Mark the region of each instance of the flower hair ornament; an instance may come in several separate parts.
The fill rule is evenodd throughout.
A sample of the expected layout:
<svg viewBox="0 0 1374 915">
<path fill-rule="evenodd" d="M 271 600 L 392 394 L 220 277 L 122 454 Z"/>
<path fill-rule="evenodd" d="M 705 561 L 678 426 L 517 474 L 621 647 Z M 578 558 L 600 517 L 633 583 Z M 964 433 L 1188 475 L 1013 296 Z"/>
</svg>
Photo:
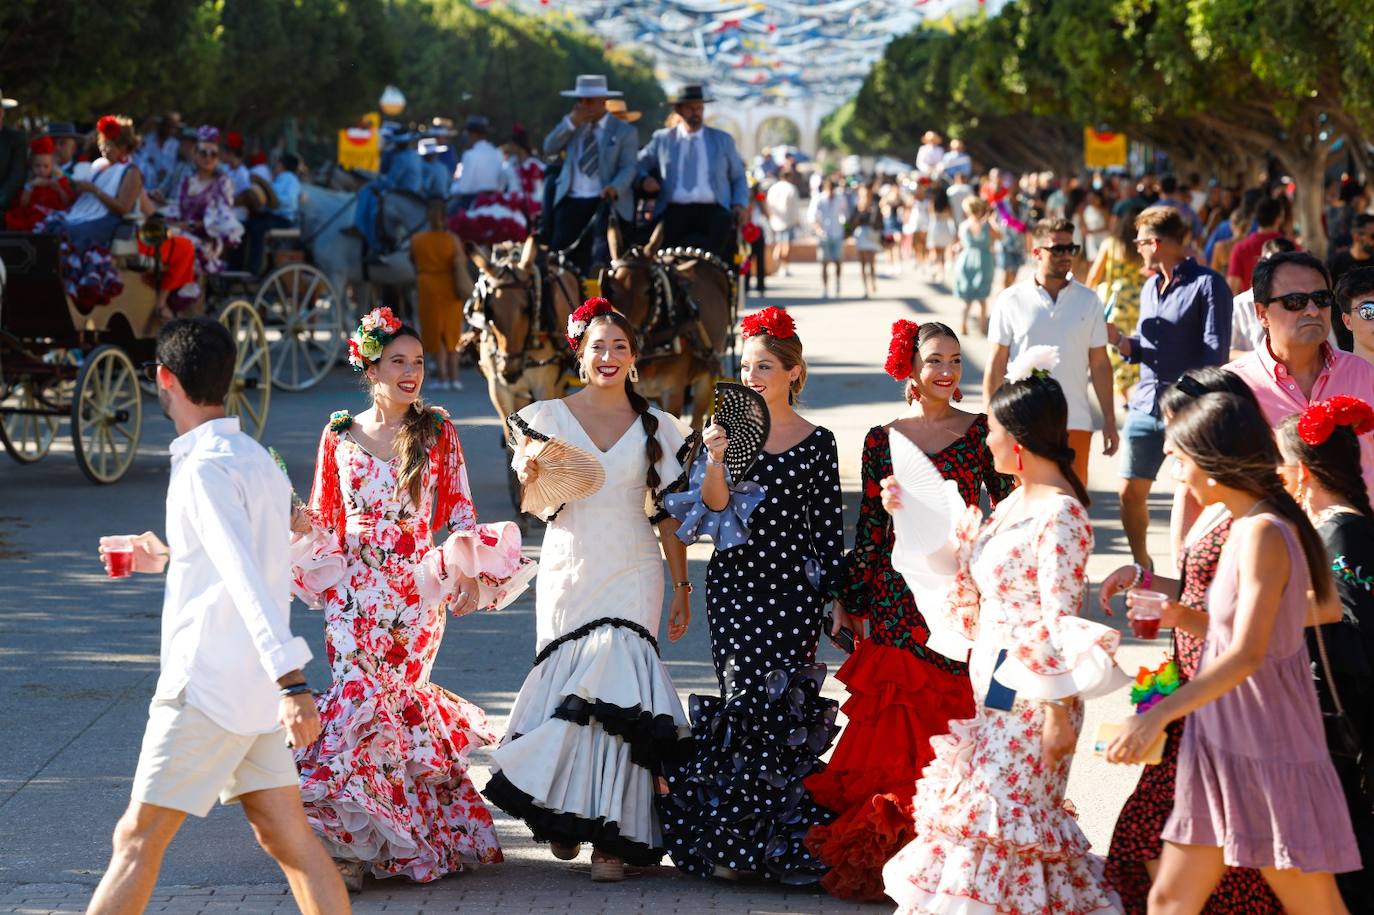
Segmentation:
<svg viewBox="0 0 1374 915">
<path fill-rule="evenodd" d="M 772 305 L 742 319 L 740 324 L 742 336 L 746 339 L 764 333 L 779 340 L 796 336 L 794 319 L 783 309 Z"/>
<path fill-rule="evenodd" d="M 358 328 L 350 338 L 348 342 L 349 355 L 348 359 L 356 371 L 361 371 L 380 357 L 385 346 L 395 338 L 403 325 L 389 307 L 380 307 L 363 316 Z"/>
<path fill-rule="evenodd" d="M 916 351 L 916 340 L 920 325 L 916 322 L 902 319 L 894 322 L 892 326 L 892 334 L 885 369 L 886 373 L 896 381 L 905 381 L 912 376 L 913 362 Z"/>
<path fill-rule="evenodd" d="M 1006 370 L 1005 380 L 1010 384 L 1025 381 L 1032 377 L 1049 378 L 1054 368 L 1058 365 L 1060 360 L 1058 347 L 1047 345 L 1035 345 L 1029 347 L 1009 363 Z"/>
<path fill-rule="evenodd" d="M 211 144 L 219 144 L 221 137 L 219 129 L 211 125 L 205 124 L 197 128 L 196 132 L 197 142 Z"/>
<path fill-rule="evenodd" d="M 594 297 L 587 300 L 569 316 L 567 326 L 567 339 L 571 348 L 576 350 L 591 321 L 595 318 L 604 315 L 614 313 L 615 310 L 609 300 L 603 297 Z"/>
<path fill-rule="evenodd" d="M 97 130 L 102 137 L 111 141 L 118 139 L 123 131 L 123 127 L 118 117 L 114 115 L 105 115 L 100 118 L 97 123 Z"/>
<path fill-rule="evenodd" d="M 1349 395 L 1336 395 L 1326 400 L 1311 404 L 1301 414 L 1296 428 L 1300 437 L 1308 446 L 1317 447 L 1323 445 L 1339 426 L 1348 426 L 1357 437 L 1374 431 L 1374 409 L 1362 399 Z"/>
</svg>

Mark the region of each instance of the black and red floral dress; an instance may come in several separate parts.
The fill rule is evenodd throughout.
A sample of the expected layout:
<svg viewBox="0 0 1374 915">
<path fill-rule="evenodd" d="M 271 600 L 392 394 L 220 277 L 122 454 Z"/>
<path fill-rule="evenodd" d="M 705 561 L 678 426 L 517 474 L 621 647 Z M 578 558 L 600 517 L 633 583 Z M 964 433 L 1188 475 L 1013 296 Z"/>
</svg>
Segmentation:
<svg viewBox="0 0 1374 915">
<path fill-rule="evenodd" d="M 1174 806 L 1177 765 L 1186 718 L 1171 722 L 1166 729 L 1167 739 L 1162 762 L 1144 767 L 1138 785 L 1124 805 L 1114 829 L 1104 874 L 1119 896 L 1125 915 L 1145 915 L 1151 881 L 1144 862 L 1160 858 L 1162 847 L 1161 831 Z M 1203 910 L 1203 915 L 1280 915 L 1284 910 L 1257 869 L 1229 868 Z M 1216 573 L 1218 561 L 1232 525 L 1228 517 L 1201 535 L 1184 553 L 1180 602 L 1196 609 L 1206 609 L 1206 593 Z M 1204 640 L 1177 629 L 1173 631 L 1173 650 L 1183 683 L 1197 674 Z"/>
<path fill-rule="evenodd" d="M 947 733 L 949 720 L 973 717 L 974 707 L 966 665 L 925 649 L 930 630 L 902 576 L 891 565 L 894 534 L 890 516 L 881 505 L 879 481 L 893 473 L 887 426 L 876 426 L 866 435 L 862 463 L 863 494 L 853 550 L 846 555 L 845 590 L 840 599 L 849 613 L 867 620 L 870 632 L 837 674 L 850 694 L 842 709 L 849 719 L 826 769 L 805 781 L 817 802 L 838 815 L 833 823 L 811 827 L 806 846 L 830 868 L 821 883 L 834 896 L 868 900 L 884 900 L 882 866 L 914 837 L 911 802 L 921 771 L 933 759 L 930 738 Z M 986 415 L 979 414 L 958 440 L 929 457 L 944 477 L 955 481 L 966 504 L 976 504 L 985 488 L 993 505 L 1013 489 L 1013 479 L 996 472 L 985 442 L 988 430 Z"/>
</svg>

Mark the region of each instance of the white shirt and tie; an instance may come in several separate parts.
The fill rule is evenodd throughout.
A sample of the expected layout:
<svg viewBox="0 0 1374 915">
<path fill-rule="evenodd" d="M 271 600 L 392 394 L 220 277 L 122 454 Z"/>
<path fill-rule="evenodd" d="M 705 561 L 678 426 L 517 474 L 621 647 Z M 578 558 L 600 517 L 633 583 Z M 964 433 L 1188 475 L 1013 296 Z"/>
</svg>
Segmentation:
<svg viewBox="0 0 1374 915">
<path fill-rule="evenodd" d="M 607 112 L 596 122 L 576 128 L 577 132 L 568 152 L 568 167 L 572 168 L 572 179 L 568 196 L 582 199 L 599 197 L 604 187 L 600 174 L 600 144 L 604 141 L 607 119 L 614 116 Z M 571 128 L 571 119 L 565 116 L 565 121 Z"/>
<path fill-rule="evenodd" d="M 676 138 L 680 147 L 680 169 L 670 202 L 674 204 L 696 204 L 717 202 L 710 178 L 708 153 L 705 142 L 705 130 L 689 131 L 680 123 L 676 129 Z"/>
<path fill-rule="evenodd" d="M 305 641 L 289 631 L 291 485 L 266 450 L 240 430 L 239 419 L 230 417 L 209 421 L 176 438 L 171 444 L 172 468 L 166 507 L 166 532 L 170 553 L 162 617 L 161 668 L 155 699 L 173 699 L 185 691 L 185 701 L 229 732 L 246 736 L 278 731 L 279 677 L 304 667 L 313 655 Z"/>
</svg>

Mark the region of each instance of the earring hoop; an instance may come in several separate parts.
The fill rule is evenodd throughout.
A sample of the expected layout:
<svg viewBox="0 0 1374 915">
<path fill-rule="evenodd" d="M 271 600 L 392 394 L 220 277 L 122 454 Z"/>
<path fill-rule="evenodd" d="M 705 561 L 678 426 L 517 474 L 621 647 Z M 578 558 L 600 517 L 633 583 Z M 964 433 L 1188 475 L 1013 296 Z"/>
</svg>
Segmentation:
<svg viewBox="0 0 1374 915">
<path fill-rule="evenodd" d="M 628 374 L 629 379 L 631 383 L 639 383 L 640 377 L 637 364 L 632 364 Z"/>
<path fill-rule="evenodd" d="M 590 377 L 584 362 L 579 362 L 578 367 L 578 372 L 580 381 L 585 384 L 590 381 Z"/>
</svg>

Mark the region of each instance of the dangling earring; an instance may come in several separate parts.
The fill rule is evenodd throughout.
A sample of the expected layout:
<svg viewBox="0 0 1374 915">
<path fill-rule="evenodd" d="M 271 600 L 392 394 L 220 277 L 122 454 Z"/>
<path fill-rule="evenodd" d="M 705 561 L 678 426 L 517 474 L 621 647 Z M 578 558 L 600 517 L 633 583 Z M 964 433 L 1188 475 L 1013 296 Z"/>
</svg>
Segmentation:
<svg viewBox="0 0 1374 915">
<path fill-rule="evenodd" d="M 1014 446 L 1014 451 L 1017 459 L 1016 468 L 1018 472 L 1023 470 L 1023 462 L 1021 446 L 1018 444 Z"/>
<path fill-rule="evenodd" d="M 579 362 L 578 368 L 579 378 L 582 383 L 585 384 L 589 383 L 590 379 L 586 366 L 584 362 Z"/>
<path fill-rule="evenodd" d="M 1216 478 L 1208 477 L 1205 482 L 1208 487 L 1214 487 L 1218 485 Z"/>
<path fill-rule="evenodd" d="M 1300 486 L 1299 502 L 1305 514 L 1311 515 L 1311 489 L 1307 486 Z"/>
<path fill-rule="evenodd" d="M 637 364 L 632 364 L 628 374 L 629 379 L 631 383 L 638 383 L 640 379 Z"/>
<path fill-rule="evenodd" d="M 952 398 L 953 401 L 958 402 L 962 401 L 963 397 L 960 387 L 956 386 L 953 393 Z"/>
</svg>

